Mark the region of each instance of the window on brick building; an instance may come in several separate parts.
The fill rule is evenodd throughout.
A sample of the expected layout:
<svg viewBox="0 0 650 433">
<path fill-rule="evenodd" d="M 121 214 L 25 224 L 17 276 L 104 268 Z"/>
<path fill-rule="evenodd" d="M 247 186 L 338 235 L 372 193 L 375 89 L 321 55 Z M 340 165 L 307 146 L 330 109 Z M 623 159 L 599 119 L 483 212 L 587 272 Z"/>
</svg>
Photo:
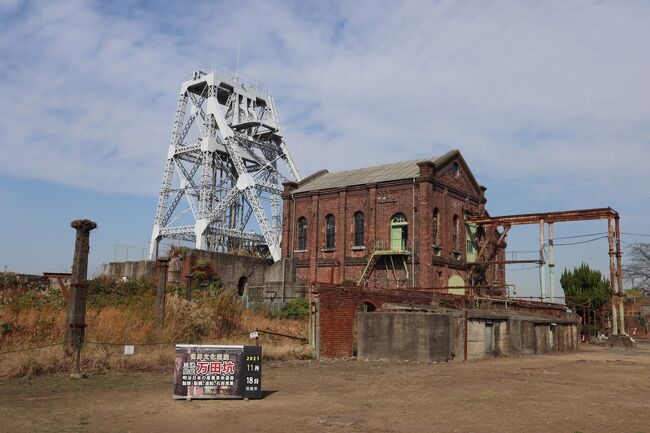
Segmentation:
<svg viewBox="0 0 650 433">
<path fill-rule="evenodd" d="M 363 212 L 359 211 L 353 215 L 354 223 L 354 246 L 364 246 L 364 216 Z"/>
<path fill-rule="evenodd" d="M 433 218 L 432 237 L 433 243 L 436 247 L 440 245 L 439 232 L 440 225 L 439 214 L 439 210 L 438 208 L 434 208 L 433 213 Z"/>
<path fill-rule="evenodd" d="M 457 162 L 454 162 L 452 165 L 451 170 L 453 177 L 457 179 L 459 177 L 460 173 L 459 166 Z"/>
<path fill-rule="evenodd" d="M 307 222 L 305 217 L 300 217 L 297 224 L 298 244 L 298 250 L 307 250 Z"/>
<path fill-rule="evenodd" d="M 459 251 L 460 250 L 459 241 L 459 219 L 458 215 L 454 215 L 453 217 L 452 228 L 452 239 L 453 247 L 455 251 Z"/>
<path fill-rule="evenodd" d="M 326 216 L 326 243 L 325 247 L 329 249 L 335 248 L 335 219 L 334 215 L 330 214 Z"/>
</svg>

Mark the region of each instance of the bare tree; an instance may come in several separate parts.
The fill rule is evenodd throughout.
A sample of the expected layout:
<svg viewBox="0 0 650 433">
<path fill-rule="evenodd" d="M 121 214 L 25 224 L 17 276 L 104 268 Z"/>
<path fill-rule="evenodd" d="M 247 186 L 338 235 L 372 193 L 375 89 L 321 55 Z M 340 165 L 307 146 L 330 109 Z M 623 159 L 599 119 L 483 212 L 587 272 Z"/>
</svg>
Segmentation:
<svg viewBox="0 0 650 433">
<path fill-rule="evenodd" d="M 629 247 L 627 255 L 628 259 L 628 263 L 623 268 L 625 278 L 631 281 L 634 286 L 642 291 L 646 296 L 650 296 L 650 243 L 634 243 Z"/>
</svg>

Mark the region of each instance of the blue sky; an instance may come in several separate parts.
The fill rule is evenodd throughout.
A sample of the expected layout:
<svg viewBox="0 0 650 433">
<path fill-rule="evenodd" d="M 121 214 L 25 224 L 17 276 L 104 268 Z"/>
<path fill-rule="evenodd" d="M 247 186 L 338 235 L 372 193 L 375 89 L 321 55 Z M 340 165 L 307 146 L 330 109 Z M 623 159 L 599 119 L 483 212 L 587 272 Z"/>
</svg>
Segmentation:
<svg viewBox="0 0 650 433">
<path fill-rule="evenodd" d="M 650 74 L 650 5 L 646 2 L 559 1 L 429 2 L 350 1 L 346 2 L 234 1 L 220 2 L 117 2 L 0 0 L 0 269 L 37 273 L 69 268 L 73 243 L 72 218 L 89 217 L 99 222 L 91 244 L 91 272 L 119 253 L 119 244 L 144 245 L 148 240 L 180 83 L 198 68 L 210 69 L 216 63 L 235 66 L 238 43 L 241 47 L 240 71 L 273 87 L 290 146 L 304 174 L 324 167 L 335 170 L 438 155 L 459 147 L 479 181 L 486 186 L 490 213 L 499 214 L 612 206 L 621 213 L 624 233 L 650 233 L 645 220 L 650 211 L 647 171 L 650 164 L 650 102 L 647 78 Z M 558 249 L 558 269 L 586 261 L 606 270 L 606 243 L 600 241 Z M 508 245 L 521 251 L 536 248 L 536 229 L 514 229 Z M 557 237 L 605 231 L 605 224 L 557 225 Z M 522 270 L 510 274 L 524 293 L 536 294 L 537 272 Z M 626 235 L 625 242 L 649 239 Z"/>
</svg>

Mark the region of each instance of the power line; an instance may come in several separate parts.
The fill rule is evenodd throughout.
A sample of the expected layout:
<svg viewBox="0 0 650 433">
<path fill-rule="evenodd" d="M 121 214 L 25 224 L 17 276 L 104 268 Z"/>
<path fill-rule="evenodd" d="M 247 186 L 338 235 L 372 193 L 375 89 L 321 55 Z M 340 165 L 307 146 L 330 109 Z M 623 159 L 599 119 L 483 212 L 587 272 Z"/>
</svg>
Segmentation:
<svg viewBox="0 0 650 433">
<path fill-rule="evenodd" d="M 565 246 L 583 244 L 588 243 L 596 241 L 607 238 L 609 236 L 602 236 L 597 238 L 584 241 L 575 242 L 569 243 L 565 243 L 555 244 L 554 242 L 554 246 Z"/>
<path fill-rule="evenodd" d="M 606 232 L 599 232 L 601 233 L 596 233 L 579 235 L 560 237 L 554 237 L 555 240 L 564 239 L 569 239 L 585 237 L 589 237 L 601 235 L 605 235 L 608 233 Z"/>
<path fill-rule="evenodd" d="M 634 236 L 649 237 L 650 237 L 650 234 L 635 233 L 625 232 L 621 232 L 622 235 Z"/>
<path fill-rule="evenodd" d="M 24 348 L 0 352 L 0 356 L 1 355 L 20 352 L 34 350 L 61 345 L 64 343 L 55 343 L 51 344 Z"/>
<path fill-rule="evenodd" d="M 595 233 L 578 235 L 559 237 L 554 237 L 554 240 L 570 239 L 587 237 L 600 236 L 600 237 L 593 239 L 581 242 L 571 243 L 554 243 L 554 246 L 560 246 L 573 245 L 590 242 L 602 239 L 608 237 L 608 232 L 601 232 Z M 650 234 L 637 233 L 625 232 L 620 232 L 621 235 L 633 236 L 650 237 Z M 507 251 L 510 253 L 538 253 L 540 250 L 532 250 L 528 251 L 522 250 L 515 251 Z M 546 241 L 545 245 L 548 246 L 550 242 Z"/>
<path fill-rule="evenodd" d="M 524 267 L 516 269 L 508 269 L 508 272 L 512 272 L 530 270 L 538 269 L 541 267 L 539 266 L 532 266 L 528 267 Z"/>
</svg>

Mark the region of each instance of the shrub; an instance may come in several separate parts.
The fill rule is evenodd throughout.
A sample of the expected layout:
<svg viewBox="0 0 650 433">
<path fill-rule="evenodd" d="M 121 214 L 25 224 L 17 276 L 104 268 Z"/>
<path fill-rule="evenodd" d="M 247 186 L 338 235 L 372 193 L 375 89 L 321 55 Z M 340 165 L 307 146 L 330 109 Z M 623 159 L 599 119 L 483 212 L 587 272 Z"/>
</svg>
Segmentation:
<svg viewBox="0 0 650 433">
<path fill-rule="evenodd" d="M 168 295 L 166 299 L 166 314 L 165 321 L 168 325 L 168 330 L 170 338 L 177 340 L 181 339 L 187 342 L 198 342 L 204 337 L 223 337 L 235 332 L 241 331 L 244 308 L 240 299 L 233 290 L 224 290 L 215 295 L 207 293 L 200 293 L 190 302 L 173 293 Z"/>
<path fill-rule="evenodd" d="M 175 294 L 171 294 L 166 297 L 166 308 L 165 320 L 171 340 L 187 343 L 199 343 L 202 337 L 207 336 L 214 327 L 214 323 L 210 309 L 205 306 L 201 306 L 196 303 L 181 298 Z"/>
<path fill-rule="evenodd" d="M 6 322 L 2 322 L 0 325 L 0 336 L 5 336 L 15 332 L 20 332 L 24 328 L 20 325 L 13 323 Z"/>
<path fill-rule="evenodd" d="M 281 311 L 281 317 L 291 319 L 304 319 L 308 317 L 309 311 L 309 301 L 304 298 L 298 298 L 290 301 L 284 305 Z"/>
<path fill-rule="evenodd" d="M 197 264 L 191 267 L 191 274 L 193 278 L 197 283 L 199 288 L 213 292 L 215 292 L 222 287 L 221 281 L 216 265 L 206 260 L 200 260 Z"/>
<path fill-rule="evenodd" d="M 118 281 L 110 277 L 104 276 L 100 276 L 90 281 L 88 291 L 88 304 L 95 307 L 110 306 L 115 306 L 129 304 L 136 298 L 142 297 L 142 295 L 155 294 L 155 285 L 151 277 L 147 276 L 126 281 Z"/>
</svg>

